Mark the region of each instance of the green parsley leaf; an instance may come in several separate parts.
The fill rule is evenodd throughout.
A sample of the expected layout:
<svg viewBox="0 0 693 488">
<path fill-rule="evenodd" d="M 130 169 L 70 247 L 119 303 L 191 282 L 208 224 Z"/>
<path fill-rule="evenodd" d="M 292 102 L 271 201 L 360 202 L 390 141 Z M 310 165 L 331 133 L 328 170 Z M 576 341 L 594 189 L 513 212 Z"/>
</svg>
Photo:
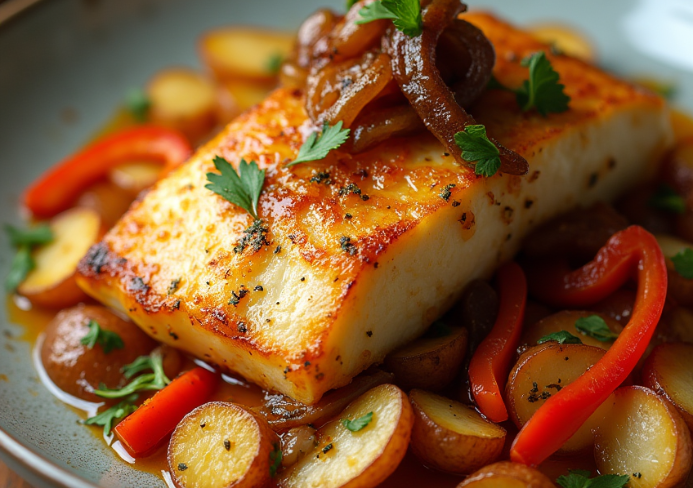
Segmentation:
<svg viewBox="0 0 693 488">
<path fill-rule="evenodd" d="M 427 336 L 435 338 L 444 337 L 451 335 L 453 331 L 445 322 L 439 320 L 432 323 L 426 333 Z"/>
<path fill-rule="evenodd" d="M 689 280 L 693 279 L 693 249 L 689 248 L 685 248 L 674 256 L 670 258 L 672 262 L 677 273 L 684 278 Z"/>
<path fill-rule="evenodd" d="M 529 79 L 525 80 L 521 88 L 516 91 L 517 102 L 525 112 L 535 107 L 539 113 L 544 116 L 551 112 L 558 113 L 568 110 L 569 97 L 564 93 L 565 86 L 559 83 L 559 75 L 553 68 L 543 51 L 539 51 L 522 61 L 522 66 L 529 67 Z"/>
<path fill-rule="evenodd" d="M 134 404 L 138 397 L 137 393 L 129 396 L 119 403 L 96 415 L 85 420 L 83 424 L 90 425 L 104 426 L 104 435 L 106 436 L 110 435 L 114 421 L 119 420 L 134 412 L 138 408 Z"/>
<path fill-rule="evenodd" d="M 50 243 L 54 238 L 52 231 L 48 225 L 42 224 L 29 229 L 20 229 L 10 225 L 5 225 L 4 227 L 12 246 L 16 248 L 17 252 L 13 258 L 10 269 L 5 281 L 5 287 L 8 292 L 14 292 L 19 285 L 35 267 L 35 263 L 31 253 L 32 247 Z"/>
<path fill-rule="evenodd" d="M 95 320 L 90 320 L 88 324 L 89 330 L 85 336 L 80 341 L 81 344 L 87 346 L 90 350 L 97 344 L 101 345 L 105 354 L 109 354 L 114 349 L 123 349 L 125 346 L 121 337 L 116 333 L 112 331 L 101 329 L 100 325 Z"/>
<path fill-rule="evenodd" d="M 269 455 L 270 461 L 270 473 L 271 477 L 274 477 L 281 466 L 281 463 L 283 458 L 283 454 L 278 443 L 275 443 L 272 450 Z"/>
<path fill-rule="evenodd" d="M 99 388 L 93 391 L 97 395 L 106 398 L 120 398 L 125 397 L 138 391 L 149 390 L 147 391 L 160 390 L 170 383 L 170 381 L 165 374 L 163 367 L 163 361 L 161 353 L 156 349 L 150 356 L 141 356 L 131 363 L 123 367 L 122 371 L 127 379 L 131 379 L 134 375 L 151 369 L 152 373 L 143 374 L 135 378 L 127 385 L 120 389 L 109 389 L 102 384 Z"/>
<path fill-rule="evenodd" d="M 537 344 L 541 344 L 550 341 L 556 341 L 560 344 L 582 344 L 582 341 L 577 337 L 573 335 L 570 332 L 563 330 L 544 336 L 537 341 Z"/>
<path fill-rule="evenodd" d="M 488 177 L 492 176 L 497 172 L 501 165 L 499 148 L 488 139 L 484 125 L 470 125 L 465 127 L 464 131 L 456 133 L 454 137 L 457 145 L 462 151 L 462 158 L 471 163 L 475 163 L 475 174 Z"/>
<path fill-rule="evenodd" d="M 355 420 L 343 419 L 342 423 L 349 431 L 353 432 L 357 432 L 361 430 L 367 426 L 371 422 L 373 418 L 373 412 L 370 412 Z"/>
<path fill-rule="evenodd" d="M 278 53 L 271 56 L 268 61 L 267 66 L 268 71 L 272 74 L 275 75 L 279 73 L 284 59 L 282 54 Z"/>
<path fill-rule="evenodd" d="M 359 12 L 361 19 L 355 23 L 362 24 L 381 19 L 391 19 L 396 28 L 408 36 L 413 37 L 421 35 L 423 28 L 420 0 L 376 0 L 376 1 L 362 8 Z"/>
<path fill-rule="evenodd" d="M 44 245 L 50 243 L 54 238 L 51 228 L 45 224 L 41 224 L 29 229 L 20 229 L 7 224 L 4 226 L 10 240 L 11 245 L 15 247 Z"/>
<path fill-rule="evenodd" d="M 330 151 L 339 147 L 349 138 L 350 129 L 346 129 L 342 130 L 343 121 L 339 121 L 336 125 L 330 126 L 325 122 L 321 135 L 314 131 L 300 148 L 297 158 L 286 166 L 288 167 L 306 162 L 324 159 Z"/>
<path fill-rule="evenodd" d="M 614 340 L 619 336 L 611 331 L 604 320 L 599 315 L 590 315 L 592 316 L 577 318 L 575 325 L 576 329 L 582 333 L 598 340 L 602 342 L 606 342 Z"/>
<path fill-rule="evenodd" d="M 672 188 L 665 184 L 661 184 L 649 200 L 648 205 L 653 208 L 666 211 L 677 214 L 683 214 L 686 209 L 685 199 Z"/>
<path fill-rule="evenodd" d="M 628 475 L 618 475 L 610 474 L 598 476 L 594 478 L 589 478 L 591 474 L 589 471 L 579 470 L 570 470 L 568 476 L 562 475 L 555 481 L 558 485 L 564 488 L 623 488 L 630 479 Z"/>
<path fill-rule="evenodd" d="M 254 160 L 248 163 L 242 158 L 240 162 L 238 174 L 226 159 L 216 156 L 213 161 L 216 168 L 221 174 L 207 173 L 206 177 L 209 182 L 205 187 L 232 203 L 244 209 L 258 221 L 257 208 L 259 198 L 265 178 L 265 170 L 260 170 Z"/>
<path fill-rule="evenodd" d="M 127 92 L 125 99 L 125 105 L 137 122 L 145 122 L 148 117 L 148 113 L 151 106 L 151 101 L 144 90 L 137 88 L 133 88 Z"/>
<path fill-rule="evenodd" d="M 24 280 L 30 271 L 34 269 L 35 263 L 28 246 L 21 246 L 18 249 L 12 261 L 9 272 L 5 281 L 5 287 L 7 292 L 14 292 L 22 281 Z"/>
</svg>

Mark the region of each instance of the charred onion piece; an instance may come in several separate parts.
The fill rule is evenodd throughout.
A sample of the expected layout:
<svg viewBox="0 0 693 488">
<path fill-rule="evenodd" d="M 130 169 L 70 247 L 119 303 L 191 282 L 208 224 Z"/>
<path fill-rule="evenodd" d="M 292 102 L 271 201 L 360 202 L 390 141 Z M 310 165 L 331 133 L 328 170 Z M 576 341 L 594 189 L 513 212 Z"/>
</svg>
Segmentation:
<svg viewBox="0 0 693 488">
<path fill-rule="evenodd" d="M 416 37 L 410 37 L 392 27 L 388 28 L 383 44 L 383 50 L 391 56 L 393 74 L 402 91 L 421 118 L 426 126 L 441 142 L 460 164 L 469 164 L 462 159 L 460 150 L 455 143 L 454 136 L 457 132 L 463 131 L 465 126 L 477 123 L 457 102 L 455 96 L 442 79 L 435 62 L 437 42 L 440 36 L 453 22 L 456 17 L 465 7 L 459 0 L 434 0 L 423 10 L 423 33 Z M 525 159 L 491 139 L 500 151 L 501 164 L 500 171 L 508 174 L 525 175 L 528 171 L 528 165 Z"/>
<path fill-rule="evenodd" d="M 360 153 L 391 137 L 408 135 L 416 133 L 426 128 L 414 109 L 408 104 L 369 111 L 357 119 L 352 130 L 352 136 L 349 141 L 351 145 L 350 149 L 352 153 Z"/>
</svg>

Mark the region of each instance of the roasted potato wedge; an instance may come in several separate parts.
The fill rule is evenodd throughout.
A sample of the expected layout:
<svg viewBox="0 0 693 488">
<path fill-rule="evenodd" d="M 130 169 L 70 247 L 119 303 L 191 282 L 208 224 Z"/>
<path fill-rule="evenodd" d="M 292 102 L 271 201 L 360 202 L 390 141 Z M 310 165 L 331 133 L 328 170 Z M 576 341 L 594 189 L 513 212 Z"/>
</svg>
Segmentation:
<svg viewBox="0 0 693 488">
<path fill-rule="evenodd" d="M 632 488 L 666 488 L 676 486 L 685 480 L 693 464 L 690 432 L 678 411 L 662 396 L 647 388 L 639 386 L 627 386 L 616 390 L 611 401 L 612 407 L 605 421 L 596 430 L 594 451 L 597 467 L 602 474 L 626 474 L 632 476 L 628 485 Z"/>
<path fill-rule="evenodd" d="M 419 459 L 428 466 L 447 472 L 458 474 L 469 474 L 484 466 L 497 460 L 503 450 L 506 434 L 505 429 L 485 419 L 474 409 L 453 400 L 423 390 L 415 389 L 410 392 L 410 399 L 414 414 L 414 423 L 410 447 Z"/>
<path fill-rule="evenodd" d="M 234 27 L 214 30 L 207 32 L 200 41 L 199 48 L 201 56 L 204 62 L 219 80 L 226 80 L 239 78 L 264 82 L 271 82 L 276 79 L 280 61 L 288 56 L 293 48 L 294 38 L 292 34 L 247 27 Z"/>
<path fill-rule="evenodd" d="M 622 331 L 623 327 L 614 319 L 609 316 L 589 311 L 574 311 L 564 310 L 546 317 L 527 328 L 524 332 L 521 342 L 531 347 L 537 344 L 539 339 L 552 333 L 564 330 L 579 338 L 586 345 L 607 349 L 611 346 L 612 342 L 603 342 L 593 338 L 578 331 L 575 326 L 575 322 L 580 318 L 596 315 L 600 316 L 604 320 L 611 331 L 618 334 Z"/>
<path fill-rule="evenodd" d="M 171 437 L 167 456 L 169 469 L 174 483 L 180 488 L 262 488 L 270 482 L 270 468 L 276 471 L 275 461 L 280 459 L 273 454 L 279 452 L 279 439 L 262 418 L 238 405 L 231 403 L 211 402 L 197 408 L 188 414 L 177 426 Z"/>
<path fill-rule="evenodd" d="M 77 264 L 91 246 L 96 243 L 103 233 L 101 219 L 94 210 L 78 207 L 63 212 L 50 221 L 50 225 L 54 238 L 52 242 L 36 249 L 33 254 L 35 267 L 18 287 L 18 293 L 26 297 L 36 306 L 52 308 L 62 308 L 74 305 L 88 297 L 76 284 L 75 273 Z"/>
<path fill-rule="evenodd" d="M 642 373 L 643 384 L 659 394 L 663 395 L 678 409 L 689 428 L 693 430 L 693 344 L 679 343 L 665 343 L 656 347 L 649 356 L 645 363 Z"/>
<path fill-rule="evenodd" d="M 551 45 L 561 52 L 570 56 L 575 57 L 587 62 L 592 63 L 596 61 L 596 50 L 591 42 L 582 34 L 574 30 L 574 28 L 556 24 L 540 24 L 529 27 L 529 31 L 534 37 L 543 42 Z"/>
<path fill-rule="evenodd" d="M 134 198 L 142 191 L 148 188 L 158 181 L 162 173 L 162 165 L 156 163 L 141 161 L 143 162 L 134 162 L 121 165 L 113 169 L 109 174 L 109 178 L 113 184 L 124 190 Z"/>
<path fill-rule="evenodd" d="M 406 390 L 413 388 L 423 388 L 431 390 L 439 390 L 451 382 L 458 373 L 466 355 L 468 334 L 465 327 L 449 327 L 445 326 L 444 335 L 437 337 L 422 337 L 386 356 L 384 365 L 387 370 L 395 374 L 396 383 Z"/>
<path fill-rule="evenodd" d="M 394 385 L 388 384 L 373 388 L 348 406 L 335 421 L 324 426 L 317 431 L 318 444 L 312 452 L 278 475 L 277 483 L 280 487 L 363 488 L 375 487 L 389 476 L 397 467 L 406 453 L 414 420 L 411 406 L 405 393 Z M 372 419 L 365 427 L 355 432 L 348 430 L 342 421 L 359 419 L 372 412 Z"/>
<path fill-rule="evenodd" d="M 150 118 L 153 123 L 176 129 L 183 133 L 192 141 L 198 141 L 209 133 L 217 122 L 217 93 L 215 84 L 205 76 L 191 69 L 183 68 L 172 68 L 159 71 L 149 82 L 146 89 L 151 105 L 149 111 Z"/>
<path fill-rule="evenodd" d="M 684 278 L 676 270 L 671 259 L 673 256 L 686 249 L 693 249 L 693 244 L 678 238 L 669 235 L 661 234 L 657 236 L 657 240 L 667 261 L 668 281 L 667 296 L 676 303 L 685 306 L 693 306 L 693 280 Z"/>
<path fill-rule="evenodd" d="M 543 474 L 537 470 L 521 464 L 504 461 L 489 465 L 481 469 L 467 478 L 456 487 L 458 488 L 554 488 L 555 485 Z"/>
<path fill-rule="evenodd" d="M 684 342 L 693 343 L 693 310 L 685 307 L 678 306 L 664 312 L 659 322 L 656 339 L 665 342 Z"/>
<path fill-rule="evenodd" d="M 113 226 L 128 209 L 136 196 L 137 195 L 122 188 L 110 181 L 102 181 L 92 185 L 80 195 L 76 202 L 76 206 L 94 210 L 99 216 L 104 227 L 109 228 Z"/>
<path fill-rule="evenodd" d="M 221 115 L 226 119 L 233 118 L 240 113 L 262 102 L 275 87 L 274 83 L 269 84 L 242 80 L 233 80 L 220 83 L 220 89 L 226 105 L 225 115 Z"/>
<path fill-rule="evenodd" d="M 511 419 L 519 427 L 523 426 L 547 399 L 565 386 L 571 383 L 599 360 L 605 353 L 604 349 L 582 344 L 559 344 L 555 342 L 548 342 L 529 349 L 523 353 L 510 373 L 506 389 L 506 396 Z M 607 409 L 606 401 L 587 421 L 560 450 L 561 455 L 585 451 L 593 446 L 593 429 L 602 422 Z"/>
</svg>

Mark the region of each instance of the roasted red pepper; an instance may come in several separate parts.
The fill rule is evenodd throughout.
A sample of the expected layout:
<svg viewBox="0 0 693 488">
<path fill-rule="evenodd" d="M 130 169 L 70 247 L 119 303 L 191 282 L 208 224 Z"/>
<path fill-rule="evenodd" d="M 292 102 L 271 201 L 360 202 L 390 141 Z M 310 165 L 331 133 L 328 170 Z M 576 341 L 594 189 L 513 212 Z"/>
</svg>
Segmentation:
<svg viewBox="0 0 693 488">
<path fill-rule="evenodd" d="M 163 163 L 169 170 L 186 161 L 192 151 L 191 145 L 183 135 L 176 131 L 154 126 L 141 126 L 122 131 L 99 141 L 80 152 L 64 160 L 49 170 L 26 190 L 23 196 L 23 202 L 36 218 L 49 218 L 69 208 L 82 191 L 108 174 L 111 169 L 123 163 L 146 160 Z"/>
<path fill-rule="evenodd" d="M 206 402 L 216 387 L 219 379 L 219 375 L 201 367 L 197 367 L 175 379 L 117 425 L 114 429 L 114 433 L 128 453 L 135 458 L 144 457 L 150 454 L 166 436 L 172 432 L 184 416 L 194 409 Z"/>
<path fill-rule="evenodd" d="M 500 302 L 499 311 L 493 328 L 474 353 L 469 366 L 469 376 L 471 390 L 480 412 L 495 423 L 508 420 L 508 412 L 502 396 L 511 363 L 519 341 L 527 297 L 527 284 L 524 273 L 516 263 L 509 263 L 499 269 L 497 275 L 497 284 Z"/>
<path fill-rule="evenodd" d="M 641 227 L 632 226 L 613 235 L 592 261 L 581 268 L 571 271 L 566 262 L 546 261 L 528 269 L 529 286 L 533 295 L 549 304 L 562 307 L 582 307 L 591 305 L 605 298 L 619 288 L 630 278 L 637 279 L 638 289 L 631 319 L 612 346 L 596 364 L 576 380 L 549 398 L 523 427 L 512 445 L 510 456 L 512 461 L 537 466 L 561 447 L 582 425 L 589 417 L 630 374 L 645 351 L 662 313 L 667 293 L 667 271 L 664 257 L 655 238 Z"/>
</svg>

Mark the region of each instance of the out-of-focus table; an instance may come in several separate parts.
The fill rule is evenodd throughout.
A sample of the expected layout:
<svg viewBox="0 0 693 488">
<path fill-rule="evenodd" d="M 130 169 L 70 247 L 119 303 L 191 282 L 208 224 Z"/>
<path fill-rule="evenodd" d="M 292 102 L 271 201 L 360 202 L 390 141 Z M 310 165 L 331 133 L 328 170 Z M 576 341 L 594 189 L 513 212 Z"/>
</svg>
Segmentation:
<svg viewBox="0 0 693 488">
<path fill-rule="evenodd" d="M 0 488 L 33 488 L 28 484 L 8 467 L 7 465 L 0 461 Z"/>
</svg>

